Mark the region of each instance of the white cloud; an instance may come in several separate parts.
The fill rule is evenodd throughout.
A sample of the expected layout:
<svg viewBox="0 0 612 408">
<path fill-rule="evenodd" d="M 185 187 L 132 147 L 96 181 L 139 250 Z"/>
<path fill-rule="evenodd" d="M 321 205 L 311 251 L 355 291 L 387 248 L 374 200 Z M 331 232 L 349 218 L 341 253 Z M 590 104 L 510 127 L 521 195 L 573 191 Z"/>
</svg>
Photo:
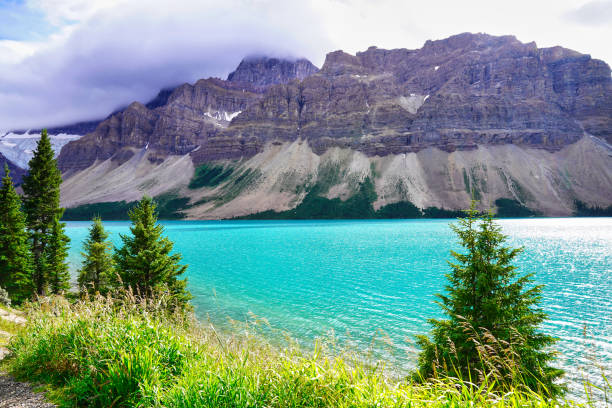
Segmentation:
<svg viewBox="0 0 612 408">
<path fill-rule="evenodd" d="M 539 47 L 561 45 L 611 62 L 612 53 L 607 40 L 612 37 L 612 24 L 585 24 L 569 17 L 594 1 L 556 0 L 527 0 L 503 1 L 477 0 L 452 1 L 378 0 L 224 0 L 29 0 L 28 6 L 43 11 L 48 22 L 56 28 L 54 34 L 39 42 L 0 41 L 0 130 L 55 125 L 73 121 L 103 117 L 111 111 L 134 100 L 147 101 L 159 88 L 210 76 L 226 76 L 246 54 L 266 53 L 278 56 L 305 56 L 320 66 L 327 52 L 340 48 L 352 53 L 374 45 L 385 48 L 420 48 L 427 39 L 438 39 L 462 32 L 485 32 L 496 35 L 514 34 L 523 42 L 536 41 Z"/>
<path fill-rule="evenodd" d="M 588 26 L 608 24 L 612 24 L 612 0 L 596 0 L 594 1 L 590 1 L 573 10 L 572 10 L 565 14 L 568 20 L 576 23 L 583 24 Z"/>
<path fill-rule="evenodd" d="M 229 0 L 224 2 L 191 0 L 172 3 L 161 0 L 139 1 L 118 1 L 115 7 L 80 7 L 80 1 L 37 0 L 54 22 L 70 20 L 59 27 L 59 31 L 42 44 L 24 43 L 22 48 L 15 42 L 0 41 L 0 49 L 10 50 L 12 58 L 0 60 L 0 130 L 56 125 L 73 121 L 104 117 L 111 111 L 134 100 L 145 101 L 154 96 L 160 87 L 174 85 L 208 76 L 226 76 L 246 54 L 263 53 L 281 56 L 311 56 L 326 48 L 327 40 L 317 28 L 314 16 L 309 8 L 277 0 Z"/>
<path fill-rule="evenodd" d="M 366 49 L 370 44 L 385 48 L 420 48 L 427 39 L 440 39 L 463 32 L 483 32 L 494 35 L 516 35 L 518 39 L 524 42 L 536 41 L 539 47 L 547 47 L 561 45 L 612 63 L 612 50 L 607 39 L 612 38 L 612 25 L 584 25 L 568 24 L 567 14 L 587 4 L 596 3 L 610 4 L 611 0 L 600 1 L 570 0 L 515 0 L 511 1 L 487 0 L 432 0 L 428 1 L 414 0 L 313 0 L 314 7 L 322 17 L 328 34 L 337 47 L 352 52 Z"/>
<path fill-rule="evenodd" d="M 128 0 L 104 0 L 100 1 L 90 0 L 27 0 L 27 5 L 31 8 L 40 10 L 45 14 L 48 21 L 54 25 L 62 25 L 66 23 L 74 23 L 86 20 L 102 10 L 120 7 L 122 3 L 126 3 Z"/>
</svg>

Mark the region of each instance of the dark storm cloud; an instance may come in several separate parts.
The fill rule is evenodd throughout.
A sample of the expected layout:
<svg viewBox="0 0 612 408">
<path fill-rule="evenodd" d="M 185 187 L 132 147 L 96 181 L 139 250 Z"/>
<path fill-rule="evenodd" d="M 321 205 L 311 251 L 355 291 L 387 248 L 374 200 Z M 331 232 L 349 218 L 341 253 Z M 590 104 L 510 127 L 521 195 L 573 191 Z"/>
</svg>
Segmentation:
<svg viewBox="0 0 612 408">
<path fill-rule="evenodd" d="M 567 13 L 566 18 L 571 21 L 586 25 L 595 25 L 612 24 L 612 1 L 608 0 L 595 0 L 587 3 L 578 8 Z"/>
<path fill-rule="evenodd" d="M 320 52 L 326 49 L 327 40 L 317 27 L 317 22 L 308 8 L 302 7 L 297 3 L 278 1 L 236 0 L 221 2 L 190 1 L 169 7 L 167 1 L 125 2 L 121 7 L 105 10 L 84 23 L 77 24 L 66 38 L 54 40 L 17 64 L 0 64 L 0 130 L 59 125 L 74 121 L 103 117 L 113 110 L 134 100 L 147 101 L 161 88 L 210 76 L 225 77 L 244 56 L 251 54 L 266 54 L 275 56 L 320 58 Z"/>
</svg>

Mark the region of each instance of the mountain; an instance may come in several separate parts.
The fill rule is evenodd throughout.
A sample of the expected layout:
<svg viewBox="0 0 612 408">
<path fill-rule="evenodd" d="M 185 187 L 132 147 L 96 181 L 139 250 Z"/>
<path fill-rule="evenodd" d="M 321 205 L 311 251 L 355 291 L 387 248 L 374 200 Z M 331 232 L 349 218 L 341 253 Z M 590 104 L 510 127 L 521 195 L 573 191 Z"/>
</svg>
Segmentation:
<svg viewBox="0 0 612 408">
<path fill-rule="evenodd" d="M 612 203 L 612 83 L 608 64 L 562 47 L 538 48 L 535 43 L 523 44 L 514 37 L 464 33 L 442 40 L 426 42 L 423 48 L 386 50 L 372 47 L 353 56 L 340 50 L 328 54 L 320 71 L 306 60 L 284 61 L 272 58 L 245 58 L 226 81 L 211 78 L 167 90 L 153 106 L 134 103 L 100 123 L 93 132 L 64 146 L 58 160 L 65 177 L 62 193 L 63 204 L 70 207 L 97 202 L 134 201 L 144 194 L 182 199 L 181 211 L 190 218 L 226 218 L 262 212 L 268 217 L 300 214 L 316 214 L 323 207 L 342 216 L 366 216 L 382 208 L 384 213 L 414 207 L 456 210 L 467 207 L 471 198 L 478 199 L 482 208 L 509 206 L 524 214 L 571 215 L 577 202 L 602 208 Z"/>
<path fill-rule="evenodd" d="M 40 132 L 34 133 L 27 132 L 20 134 L 11 132 L 0 136 L 0 153 L 8 160 L 18 167 L 24 170 L 28 168 L 28 164 L 32 157 L 40 138 Z M 55 134 L 49 133 L 51 145 L 57 156 L 60 152 L 63 146 L 71 141 L 79 139 L 82 135 L 74 134 L 59 133 Z"/>
<path fill-rule="evenodd" d="M 0 153 L 4 153 L 4 160 L 7 160 L 12 166 L 21 170 L 26 170 L 33 151 L 39 139 L 42 129 L 29 129 L 27 130 L 14 130 L 0 136 Z M 59 155 L 60 151 L 64 145 L 73 140 L 77 140 L 86 134 L 93 132 L 104 119 L 99 120 L 85 121 L 58 126 L 47 129 L 54 151 Z M 164 88 L 152 99 L 145 106 L 150 109 L 166 104 L 169 96 L 175 88 Z M 107 119 L 116 114 L 123 112 L 127 108 L 121 108 L 110 114 Z"/>
<path fill-rule="evenodd" d="M 9 164 L 15 183 L 19 184 L 23 175 L 27 173 L 28 163 L 32 157 L 40 136 L 42 129 L 29 129 L 27 130 L 14 130 L 0 135 L 0 155 L 1 159 L 0 164 L 3 168 L 5 160 Z M 95 130 L 102 120 L 92 120 L 68 124 L 47 129 L 51 144 L 57 156 L 64 145 L 73 140 L 77 140 L 84 135 Z"/>
<path fill-rule="evenodd" d="M 232 119 L 247 107 L 253 101 L 261 97 L 263 93 L 248 84 L 239 84 L 212 78 L 200 80 L 193 85 L 185 84 L 174 89 L 167 97 L 165 103 L 151 109 L 137 101 L 100 123 L 97 129 L 80 140 L 65 146 L 58 160 L 60 168 L 69 174 L 85 169 L 94 164 L 96 160 L 105 160 L 110 159 L 121 165 L 135 154 L 135 149 L 150 149 L 152 154 L 147 157 L 153 162 L 163 161 L 168 155 L 184 155 L 204 144 L 207 139 L 227 127 Z"/>
<path fill-rule="evenodd" d="M 265 86 L 288 83 L 294 79 L 302 80 L 305 78 L 318 72 L 318 68 L 306 59 L 298 59 L 294 61 L 264 57 L 249 57 L 241 61 L 236 70 L 229 74 L 227 80 L 231 82 L 238 82 L 249 83 L 255 86 Z"/>
<path fill-rule="evenodd" d="M 0 152 L 0 178 L 4 177 L 5 174 L 4 169 L 5 163 L 8 165 L 12 179 L 14 184 L 17 185 L 21 184 L 23 176 L 25 175 L 25 171 L 21 168 L 15 165 L 10 161 Z"/>
<path fill-rule="evenodd" d="M 24 131 L 4 133 L 0 135 L 0 175 L 4 176 L 4 163 L 8 163 L 14 183 L 18 186 L 21 182 L 23 177 L 27 172 L 28 164 L 32 157 L 35 149 L 40 138 L 40 131 Z M 78 128 L 72 127 L 61 129 L 52 129 L 49 135 L 50 140 L 57 157 L 61 151 L 62 147 L 71 141 L 79 139 L 82 135 L 62 133 L 54 133 L 63 130 L 75 130 Z"/>
<path fill-rule="evenodd" d="M 61 126 L 52 127 L 47 129 L 48 133 L 54 135 L 59 134 L 84 135 L 93 131 L 94 131 L 101 121 L 102 120 L 94 120 L 90 121 L 86 121 L 69 124 Z M 17 131 L 12 133 L 25 133 L 40 134 L 43 129 L 34 129 L 36 130 L 24 131 Z"/>
</svg>

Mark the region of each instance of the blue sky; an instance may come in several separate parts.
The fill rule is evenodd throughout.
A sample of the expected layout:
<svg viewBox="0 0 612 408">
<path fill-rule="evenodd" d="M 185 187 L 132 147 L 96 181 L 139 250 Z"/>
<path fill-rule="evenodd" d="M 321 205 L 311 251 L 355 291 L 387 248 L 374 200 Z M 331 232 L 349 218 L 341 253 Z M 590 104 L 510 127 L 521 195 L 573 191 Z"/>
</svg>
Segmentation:
<svg viewBox="0 0 612 408">
<path fill-rule="evenodd" d="M 535 41 L 539 47 L 563 46 L 612 63 L 612 0 L 235 0 L 0 0 L 0 132 L 11 129 L 50 126 L 104 117 L 113 110 L 136 100 L 145 101 L 154 96 L 160 88 L 211 76 L 224 77 L 248 54 L 266 54 L 283 57 L 306 57 L 320 67 L 327 52 L 339 49 L 354 53 L 375 45 L 382 48 L 420 48 L 427 39 L 439 39 L 463 32 L 483 32 L 494 35 L 514 35 L 522 42 Z"/>
<path fill-rule="evenodd" d="M 58 29 L 49 23 L 46 19 L 46 15 L 42 10 L 30 7 L 24 0 L 0 0 L 0 40 L 31 41 L 39 41 L 47 37 Z"/>
</svg>

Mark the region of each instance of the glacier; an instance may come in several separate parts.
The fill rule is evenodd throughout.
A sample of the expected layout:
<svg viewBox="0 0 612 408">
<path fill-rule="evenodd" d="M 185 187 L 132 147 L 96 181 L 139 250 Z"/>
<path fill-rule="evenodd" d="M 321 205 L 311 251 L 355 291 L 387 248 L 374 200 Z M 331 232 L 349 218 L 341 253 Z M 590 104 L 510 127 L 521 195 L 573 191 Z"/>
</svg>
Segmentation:
<svg viewBox="0 0 612 408">
<path fill-rule="evenodd" d="M 33 134 L 26 132 L 21 134 L 11 132 L 0 135 L 0 153 L 7 158 L 11 162 L 21 168 L 27 169 L 29 161 L 33 156 L 34 151 L 40 138 L 40 134 Z M 55 153 L 56 158 L 59 154 L 62 147 L 71 141 L 79 139 L 82 135 L 61 133 L 54 135 L 49 134 L 51 145 Z"/>
</svg>

